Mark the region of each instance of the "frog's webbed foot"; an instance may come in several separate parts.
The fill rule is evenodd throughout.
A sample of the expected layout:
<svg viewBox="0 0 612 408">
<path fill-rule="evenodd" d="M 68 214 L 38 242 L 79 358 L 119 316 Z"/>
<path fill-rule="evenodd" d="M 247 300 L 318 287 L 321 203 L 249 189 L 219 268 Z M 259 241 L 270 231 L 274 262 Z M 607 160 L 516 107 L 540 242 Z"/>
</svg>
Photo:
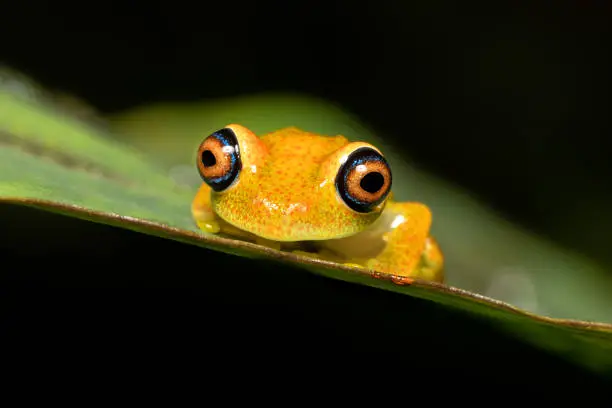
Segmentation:
<svg viewBox="0 0 612 408">
<path fill-rule="evenodd" d="M 361 264 L 355 263 L 351 263 L 343 262 L 342 265 L 353 268 L 358 268 L 362 269 L 366 266 Z"/>
<path fill-rule="evenodd" d="M 259 237 L 255 236 L 254 239 L 256 244 L 280 251 L 281 249 L 281 242 L 269 240 L 264 238 Z"/>
<path fill-rule="evenodd" d="M 356 268 L 364 268 L 365 265 L 352 262 L 346 262 L 338 257 L 338 256 L 331 251 L 324 249 L 322 249 L 317 252 L 309 252 L 301 250 L 294 250 L 290 252 L 312 258 L 329 261 L 335 262 L 341 264 L 345 266 Z"/>
<path fill-rule="evenodd" d="M 444 278 L 444 269 L 443 271 L 444 262 L 443 255 L 438 244 L 434 238 L 430 236 L 427 238 L 419 266 L 417 268 L 418 272 L 417 274 L 419 278 L 439 282 L 443 282 Z"/>
<path fill-rule="evenodd" d="M 291 253 L 298 255 L 307 257 L 320 259 L 317 253 L 314 253 L 301 250 L 292 250 Z"/>
<path fill-rule="evenodd" d="M 433 237 L 428 237 L 425 242 L 423 249 L 422 255 L 418 258 L 416 263 L 407 257 L 399 256 L 397 260 L 393 261 L 383 257 L 378 257 L 367 260 L 366 267 L 376 271 L 409 278 L 417 278 L 430 281 L 439 282 L 444 282 L 443 261 L 443 257 L 440 249 Z M 407 260 L 406 264 L 401 263 L 403 259 Z"/>
<path fill-rule="evenodd" d="M 204 220 L 200 220 L 196 219 L 196 223 L 199 229 L 207 233 L 216 234 L 220 232 L 220 227 L 219 223 L 215 220 L 209 220 L 211 221 Z"/>
<path fill-rule="evenodd" d="M 259 245 L 277 250 L 281 250 L 281 242 L 265 239 L 235 227 L 223 220 L 212 211 L 209 197 L 210 189 L 207 185 L 203 184 L 192 204 L 192 215 L 199 229 L 206 233 L 215 234 L 222 234 L 225 236 L 255 243 Z"/>
<path fill-rule="evenodd" d="M 343 263 L 341 259 L 336 254 L 329 250 L 325 248 L 316 248 L 309 251 L 302 249 L 295 249 L 290 251 L 295 254 L 311 258 L 328 261 L 339 263 Z"/>
<path fill-rule="evenodd" d="M 207 184 L 202 183 L 192 203 L 191 208 L 192 215 L 199 229 L 207 233 L 216 234 L 220 232 L 220 224 L 211 207 L 210 202 L 210 188 Z"/>
<path fill-rule="evenodd" d="M 206 233 L 215 234 L 222 234 L 236 238 L 251 241 L 255 241 L 254 236 L 231 225 L 223 220 L 215 214 L 211 207 L 210 196 L 211 189 L 207 184 L 202 183 L 192 203 L 191 208 L 192 216 L 199 229 Z"/>
<path fill-rule="evenodd" d="M 383 240 L 387 242 L 385 248 L 375 257 L 367 260 L 366 264 L 368 268 L 381 272 L 404 277 L 417 278 L 439 282 L 443 282 L 443 256 L 435 240 L 429 236 L 429 230 L 431 223 L 431 213 L 428 207 L 419 203 L 390 203 L 388 210 L 392 211 L 396 216 L 392 229 L 383 234 Z"/>
</svg>

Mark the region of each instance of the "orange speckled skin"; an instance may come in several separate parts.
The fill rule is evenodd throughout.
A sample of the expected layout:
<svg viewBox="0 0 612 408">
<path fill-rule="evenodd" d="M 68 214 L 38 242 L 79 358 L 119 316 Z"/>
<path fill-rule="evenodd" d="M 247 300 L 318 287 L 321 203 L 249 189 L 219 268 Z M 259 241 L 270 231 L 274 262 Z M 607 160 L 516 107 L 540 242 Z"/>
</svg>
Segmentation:
<svg viewBox="0 0 612 408">
<path fill-rule="evenodd" d="M 371 226 L 381 224 L 386 205 L 392 209 L 395 216 L 401 216 L 404 221 L 385 228 L 377 237 L 384 247 L 373 257 L 356 255 L 347 257 L 350 263 L 369 267 L 381 272 L 439 281 L 443 280 L 442 268 L 443 257 L 435 241 L 429 237 L 431 213 L 425 205 L 417 203 L 396 203 L 388 199 L 369 213 L 357 213 L 344 204 L 336 191 L 335 180 L 339 168 L 349 153 L 362 146 L 377 148 L 365 142 L 350 142 L 343 136 L 325 136 L 300 130 L 294 127 L 286 128 L 258 137 L 245 127 L 234 124 L 226 126 L 233 130 L 238 140 L 243 168 L 233 185 L 224 191 L 216 192 L 203 182 L 192 204 L 192 213 L 201 228 L 210 232 L 223 232 L 243 238 L 255 236 L 277 244 L 300 241 L 318 241 L 324 249 L 326 240 L 332 243 L 334 253 L 342 252 L 338 245 L 363 246 L 363 238 Z M 322 252 L 313 256 L 325 257 Z"/>
</svg>

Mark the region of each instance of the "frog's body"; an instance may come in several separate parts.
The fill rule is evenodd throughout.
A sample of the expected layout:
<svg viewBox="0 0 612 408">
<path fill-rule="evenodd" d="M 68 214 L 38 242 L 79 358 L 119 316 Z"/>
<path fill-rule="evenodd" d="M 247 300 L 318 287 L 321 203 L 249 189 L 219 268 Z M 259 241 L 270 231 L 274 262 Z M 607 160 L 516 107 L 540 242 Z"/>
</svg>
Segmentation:
<svg viewBox="0 0 612 408">
<path fill-rule="evenodd" d="M 277 248 L 296 251 L 320 258 L 367 267 L 384 273 L 439 281 L 443 280 L 443 258 L 437 244 L 429 235 L 432 214 L 425 205 L 417 203 L 399 203 L 390 199 L 391 173 L 386 161 L 378 149 L 368 143 L 350 142 L 343 136 L 324 136 L 291 127 L 258 137 L 241 125 L 230 125 L 205 139 L 198 152 L 198 167 L 204 181 L 192 204 L 193 215 L 199 227 L 206 232 L 226 234 Z"/>
</svg>

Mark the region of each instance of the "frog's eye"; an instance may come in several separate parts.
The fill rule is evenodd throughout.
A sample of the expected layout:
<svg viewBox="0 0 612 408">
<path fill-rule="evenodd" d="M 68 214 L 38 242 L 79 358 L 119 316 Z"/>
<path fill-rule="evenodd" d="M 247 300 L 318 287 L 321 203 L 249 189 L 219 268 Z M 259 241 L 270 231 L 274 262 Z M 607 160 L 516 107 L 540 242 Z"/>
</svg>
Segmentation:
<svg viewBox="0 0 612 408">
<path fill-rule="evenodd" d="M 389 193 L 391 188 L 392 177 L 390 168 L 384 157 L 377 151 L 368 147 L 361 147 L 352 152 L 341 166 L 337 174 L 335 182 L 337 190 L 341 198 L 348 207 L 357 212 L 362 213 L 367 213 L 373 211 L 377 206 L 383 202 Z"/>
<path fill-rule="evenodd" d="M 202 178 L 215 192 L 220 192 L 228 188 L 236 179 L 242 167 L 238 142 L 237 138 L 233 130 L 229 128 L 224 128 L 208 136 L 199 146 L 197 157 L 197 167 Z"/>
</svg>

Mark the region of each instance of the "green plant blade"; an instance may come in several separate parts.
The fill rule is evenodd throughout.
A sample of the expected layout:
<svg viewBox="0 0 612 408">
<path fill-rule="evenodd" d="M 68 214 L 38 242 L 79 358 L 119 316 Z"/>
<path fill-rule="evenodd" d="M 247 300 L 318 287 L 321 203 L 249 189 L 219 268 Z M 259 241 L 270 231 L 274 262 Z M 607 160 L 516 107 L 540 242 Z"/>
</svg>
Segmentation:
<svg viewBox="0 0 612 408">
<path fill-rule="evenodd" d="M 245 257 L 266 258 L 278 261 L 280 266 L 285 263 L 295 264 L 324 276 L 401 293 L 433 301 L 453 309 L 458 309 L 485 319 L 525 340 L 563 355 L 594 370 L 609 372 L 612 368 L 612 325 L 574 320 L 554 319 L 527 312 L 502 302 L 449 286 L 417 281 L 409 285 L 395 283 L 392 277 L 379 275 L 367 270 L 347 267 L 329 262 L 277 251 L 254 244 L 200 233 L 194 225 L 189 210 L 194 191 L 192 187 L 179 185 L 167 175 L 163 166 L 156 166 L 133 149 L 120 144 L 108 133 L 74 118 L 62 111 L 14 90 L 0 87 L 0 201 L 39 208 L 97 222 L 109 224 Z"/>
<path fill-rule="evenodd" d="M 286 126 L 295 126 L 324 134 L 342 134 L 350 138 L 368 141 L 380 147 L 393 168 L 395 198 L 401 201 L 417 201 L 425 203 L 432 209 L 434 219 L 432 230 L 446 257 L 447 283 L 513 304 L 537 314 L 550 316 L 612 323 L 612 275 L 600 265 L 569 248 L 563 248 L 502 218 L 489 208 L 471 197 L 469 192 L 423 172 L 410 163 L 410 152 L 402 150 L 401 144 L 393 145 L 364 126 L 353 117 L 329 102 L 310 97 L 282 94 L 266 94 L 245 97 L 192 103 L 162 103 L 140 107 L 115 115 L 112 123 L 126 142 L 153 157 L 182 185 L 195 188 L 201 181 L 193 166 L 195 151 L 204 136 L 228 123 L 242 123 L 259 134 Z M 573 222 L 579 222 L 580 214 L 567 214 Z M 405 134 L 399 137 L 413 138 L 420 135 Z"/>
</svg>

